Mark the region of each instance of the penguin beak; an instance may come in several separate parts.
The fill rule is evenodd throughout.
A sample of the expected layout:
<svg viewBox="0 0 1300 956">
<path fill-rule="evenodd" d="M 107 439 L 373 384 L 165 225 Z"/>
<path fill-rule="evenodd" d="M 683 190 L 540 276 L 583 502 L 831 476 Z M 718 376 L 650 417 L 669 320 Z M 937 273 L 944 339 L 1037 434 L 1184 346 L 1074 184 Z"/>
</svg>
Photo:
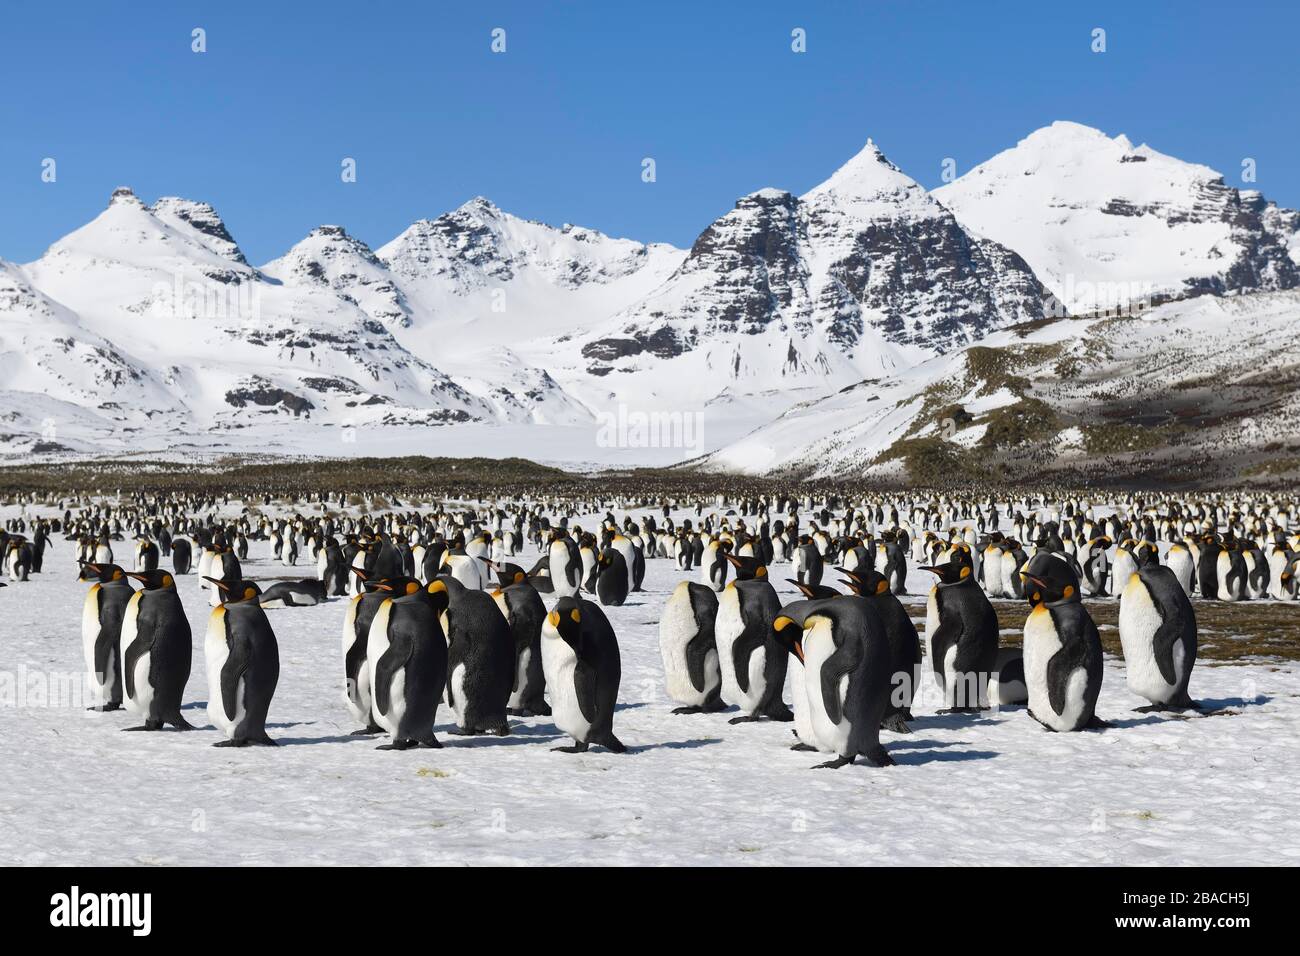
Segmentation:
<svg viewBox="0 0 1300 956">
<path fill-rule="evenodd" d="M 1047 586 L 1043 580 L 1033 575 L 1025 574 L 1021 575 L 1027 580 L 1042 588 L 1046 588 Z"/>
<path fill-rule="evenodd" d="M 133 572 L 124 572 L 127 576 L 134 579 L 142 582 L 142 583 L 147 581 L 147 578 L 143 575 L 139 573 Z"/>
<path fill-rule="evenodd" d="M 216 586 L 224 592 L 228 592 L 229 588 L 228 584 L 222 580 L 204 576 L 204 580 L 208 581 Z"/>
<path fill-rule="evenodd" d="M 357 575 L 359 579 L 363 582 L 367 580 L 366 574 L 360 569 L 352 568 L 353 573 Z"/>
<path fill-rule="evenodd" d="M 927 571 L 939 575 L 943 572 L 936 566 L 918 566 L 919 570 Z"/>
<path fill-rule="evenodd" d="M 380 582 L 375 585 L 375 589 L 387 592 L 392 592 L 393 590 L 392 586 L 386 583 Z"/>
</svg>

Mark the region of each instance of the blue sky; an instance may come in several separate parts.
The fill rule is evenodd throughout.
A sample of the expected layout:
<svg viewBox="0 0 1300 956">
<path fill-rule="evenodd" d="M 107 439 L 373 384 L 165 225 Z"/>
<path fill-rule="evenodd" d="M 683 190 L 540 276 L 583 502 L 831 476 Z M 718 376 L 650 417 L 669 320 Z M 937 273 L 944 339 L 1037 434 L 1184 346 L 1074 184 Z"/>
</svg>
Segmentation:
<svg viewBox="0 0 1300 956">
<path fill-rule="evenodd" d="M 1259 189 L 1285 206 L 1300 206 L 1296 49 L 1300 16 L 1297 4 L 1143 3 L 749 2 L 327 2 L 169 2 L 6 4 L 0 40 L 0 257 L 27 262 L 57 238 L 99 214 L 116 185 L 131 185 L 145 200 L 175 194 L 213 202 L 254 263 L 274 258 L 320 223 L 338 223 L 377 247 L 418 218 L 435 216 L 480 193 L 515 214 L 554 223 L 575 222 L 616 235 L 686 245 L 741 195 L 767 185 L 803 191 L 823 179 L 872 137 L 896 164 L 927 186 L 939 186 L 942 158 L 953 156 L 962 172 L 1054 119 L 1073 119 L 1218 169 L 1237 185 L 1243 156 L 1256 159 Z M 342 158 L 357 159 L 357 183 L 340 181 Z M 41 160 L 57 159 L 57 183 L 41 183 Z M 193 27 L 207 30 L 207 53 L 190 52 Z M 789 49 L 795 26 L 807 31 L 807 53 Z M 506 53 L 489 50 L 494 27 L 506 29 Z M 1093 28 L 1106 29 L 1107 52 L 1090 51 Z M 657 182 L 641 182 L 641 160 L 655 158 Z"/>
</svg>

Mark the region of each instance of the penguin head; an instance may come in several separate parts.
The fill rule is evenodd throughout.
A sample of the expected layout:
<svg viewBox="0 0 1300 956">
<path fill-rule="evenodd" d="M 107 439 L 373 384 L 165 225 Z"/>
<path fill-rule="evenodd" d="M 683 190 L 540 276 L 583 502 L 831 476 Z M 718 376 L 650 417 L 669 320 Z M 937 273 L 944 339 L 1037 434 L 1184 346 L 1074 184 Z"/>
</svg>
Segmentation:
<svg viewBox="0 0 1300 956">
<path fill-rule="evenodd" d="M 424 586 L 418 581 L 412 578 L 400 577 L 384 578 L 373 582 L 372 589 L 389 597 L 397 598 L 420 592 Z"/>
<path fill-rule="evenodd" d="M 114 564 L 81 561 L 82 569 L 79 576 L 80 580 L 95 581 L 102 584 L 124 580 L 126 575 L 122 568 Z"/>
<path fill-rule="evenodd" d="M 527 582 L 528 575 L 519 565 L 511 563 L 502 563 L 493 565 L 498 577 L 499 587 L 504 588 L 516 584 Z"/>
<path fill-rule="evenodd" d="M 969 550 L 962 550 L 955 547 L 950 556 L 949 561 L 941 565 L 927 566 L 920 566 L 921 570 L 928 571 L 938 576 L 940 585 L 956 585 L 968 580 L 973 580 L 973 567 L 970 559 Z"/>
<path fill-rule="evenodd" d="M 779 613 L 774 620 L 772 626 L 774 637 L 777 643 L 783 647 L 800 661 L 804 662 L 804 655 L 802 643 L 803 629 L 797 622 L 790 617 Z"/>
<path fill-rule="evenodd" d="M 727 552 L 723 557 L 736 569 L 735 578 L 740 581 L 756 579 L 761 580 L 767 579 L 767 568 L 760 558 L 736 556 Z"/>
<path fill-rule="evenodd" d="M 855 595 L 870 597 L 889 593 L 890 589 L 888 578 L 881 572 L 873 568 L 860 571 L 851 571 L 838 567 L 834 570 L 845 575 L 844 583 Z"/>
<path fill-rule="evenodd" d="M 441 578 L 436 578 L 424 587 L 425 598 L 430 602 L 436 612 L 440 614 L 448 608 L 450 596 L 447 579 Z"/>
<path fill-rule="evenodd" d="M 1038 562 L 1039 554 L 1021 573 L 1027 585 L 1032 586 L 1033 592 L 1029 595 L 1031 606 L 1039 603 L 1052 604 L 1077 602 L 1081 599 L 1078 578 L 1073 569 L 1064 559 L 1051 554 L 1042 554 L 1043 560 Z M 1035 600 L 1034 593 L 1039 596 Z"/>
<path fill-rule="evenodd" d="M 257 603 L 262 591 L 256 583 L 246 580 L 233 581 L 229 582 L 209 577 L 204 578 L 219 589 L 222 605 L 232 605 L 247 602 Z"/>
<path fill-rule="evenodd" d="M 123 572 L 129 577 L 141 582 L 145 591 L 162 590 L 175 591 L 175 579 L 170 572 L 160 569 L 156 569 L 152 571 L 140 572 Z"/>
<path fill-rule="evenodd" d="M 560 599 L 553 610 L 548 614 L 547 623 L 556 636 L 578 652 L 581 646 L 582 618 L 580 605 L 576 598 L 569 596 Z M 551 636 L 545 631 L 543 636 Z"/>
</svg>

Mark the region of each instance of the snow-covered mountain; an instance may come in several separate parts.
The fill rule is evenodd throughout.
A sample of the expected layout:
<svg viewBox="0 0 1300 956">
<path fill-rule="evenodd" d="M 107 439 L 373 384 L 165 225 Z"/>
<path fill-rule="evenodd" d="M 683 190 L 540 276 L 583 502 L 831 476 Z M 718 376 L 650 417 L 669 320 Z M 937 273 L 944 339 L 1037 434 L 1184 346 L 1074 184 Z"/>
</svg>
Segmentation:
<svg viewBox="0 0 1300 956">
<path fill-rule="evenodd" d="M 694 413 L 701 417 L 691 446 L 646 455 L 658 465 L 722 446 L 707 466 L 804 474 L 925 472 L 927 461 L 996 460 L 1016 433 L 1035 434 L 1035 455 L 1059 451 L 1045 436 L 1078 427 L 1094 453 L 1099 423 L 1053 399 L 1116 382 L 1152 388 L 1153 400 L 1179 408 L 1178 397 L 1112 357 L 1158 348 L 1221 370 L 1219 323 L 1258 322 L 1284 344 L 1300 281 L 1300 214 L 1225 185 L 1217 173 L 1075 124 L 1057 122 L 931 194 L 898 169 L 871 143 L 804 196 L 767 188 L 742 197 L 686 250 L 520 219 L 480 197 L 434 219 L 421 219 L 375 250 L 337 225 L 323 225 L 260 269 L 250 263 L 212 205 L 167 197 L 147 205 L 126 188 L 115 191 L 105 211 L 25 266 L 0 262 L 0 450 L 13 454 L 180 449 L 344 454 L 379 447 L 411 452 L 461 451 L 527 455 L 546 461 L 608 462 L 613 452 L 597 438 L 606 414 Z M 1123 301 L 1180 300 L 1118 324 L 1050 320 L 1058 299 L 1078 315 L 1104 305 L 1118 287 Z M 937 404 L 960 407 L 956 442 L 935 445 L 925 427 Z M 1056 340 L 1067 332 L 1090 337 L 1086 347 Z M 1068 379 L 1077 358 L 1087 370 L 1086 382 Z M 619 464 L 637 463 L 632 446 L 617 453 Z M 1284 406 L 1296 388 L 1273 382 Z M 1261 348 L 1252 361 L 1272 367 Z"/>
<path fill-rule="evenodd" d="M 868 375 L 894 371 L 1008 325 L 1042 317 L 1045 292 L 1017 254 L 965 231 L 947 210 L 870 143 L 819 186 L 800 197 L 772 188 L 749 194 L 701 233 L 688 255 L 666 282 L 598 328 L 578 338 L 580 354 L 564 356 L 570 374 L 579 371 L 613 383 L 617 392 L 639 378 L 644 402 L 700 405 L 723 396 L 773 393 L 773 403 L 795 401 L 802 391 L 828 392 Z"/>
<path fill-rule="evenodd" d="M 1222 175 L 1209 167 L 1178 160 L 1120 135 L 1113 138 L 1096 129 L 1067 121 L 1040 129 L 932 194 L 974 232 L 1016 250 L 1073 314 L 1166 297 L 1198 293 L 1288 289 L 1300 286 L 1300 213 L 1279 208 L 1254 191 L 1227 186 Z"/>
<path fill-rule="evenodd" d="M 928 484 L 1051 477 L 1119 485 L 1145 481 L 1185 483 L 1300 478 L 1300 353 L 1289 345 L 1300 317 L 1300 291 L 1222 297 L 1206 296 L 1171 302 L 1136 316 L 1050 319 L 996 332 L 978 343 L 918 365 L 901 374 L 865 380 L 830 397 L 803 404 L 703 461 L 706 469 L 812 477 L 870 478 Z"/>
</svg>

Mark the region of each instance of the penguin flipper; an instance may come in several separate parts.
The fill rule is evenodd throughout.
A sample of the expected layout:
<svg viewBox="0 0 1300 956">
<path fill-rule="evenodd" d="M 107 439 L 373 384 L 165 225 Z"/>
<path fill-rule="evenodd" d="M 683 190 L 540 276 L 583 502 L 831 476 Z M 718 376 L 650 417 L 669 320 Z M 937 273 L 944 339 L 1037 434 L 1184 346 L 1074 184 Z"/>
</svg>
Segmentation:
<svg viewBox="0 0 1300 956">
<path fill-rule="evenodd" d="M 598 679 L 596 670 L 589 662 L 579 659 L 576 665 L 573 678 L 575 687 L 575 693 L 583 718 L 591 724 L 596 723 L 597 711 L 596 703 L 598 690 Z"/>
<path fill-rule="evenodd" d="M 227 719 L 233 722 L 235 720 L 239 702 L 237 697 L 239 684 L 248 669 L 250 658 L 250 646 L 246 640 L 229 640 L 229 653 L 221 671 L 221 693 L 223 710 Z"/>
<path fill-rule="evenodd" d="M 834 725 L 839 723 L 843 714 L 842 702 L 840 698 L 840 686 L 843 677 L 856 671 L 862 662 L 863 648 L 860 640 L 852 639 L 847 641 L 821 666 L 820 679 L 823 702 L 828 717 Z"/>
<path fill-rule="evenodd" d="M 374 685 L 371 689 L 373 705 L 379 714 L 389 714 L 391 704 L 391 690 L 393 679 L 397 672 L 405 667 L 411 656 L 412 646 L 411 641 L 399 638 L 396 643 L 390 643 L 389 647 L 376 663 Z"/>
</svg>

